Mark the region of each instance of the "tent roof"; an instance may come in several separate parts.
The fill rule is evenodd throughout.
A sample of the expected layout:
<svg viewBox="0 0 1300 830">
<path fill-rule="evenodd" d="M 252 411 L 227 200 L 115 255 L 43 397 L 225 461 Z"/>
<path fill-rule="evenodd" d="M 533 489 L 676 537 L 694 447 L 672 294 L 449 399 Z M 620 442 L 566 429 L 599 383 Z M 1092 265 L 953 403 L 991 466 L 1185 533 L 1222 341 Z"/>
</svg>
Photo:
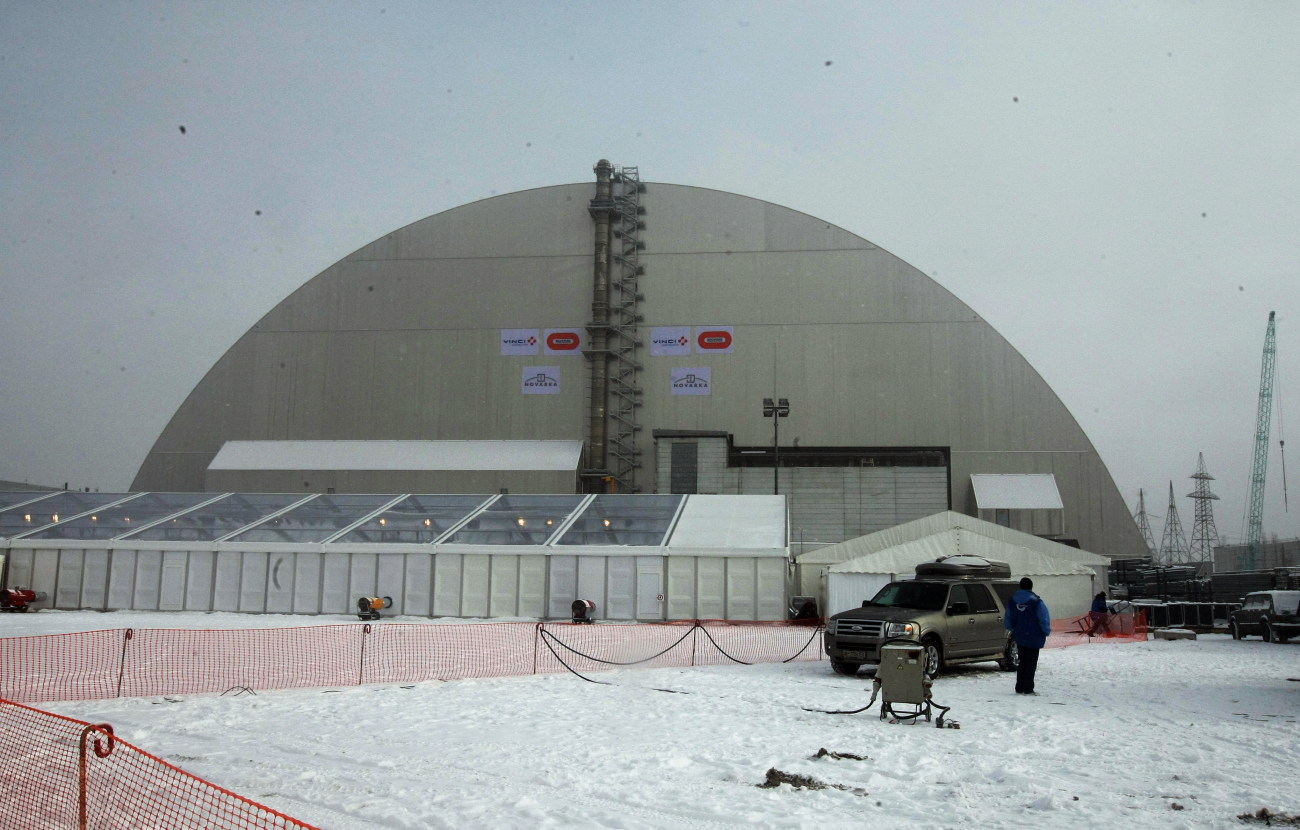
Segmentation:
<svg viewBox="0 0 1300 830">
<path fill-rule="evenodd" d="M 17 546 L 111 547 L 308 545 L 327 550 L 359 545 L 383 545 L 398 549 L 460 552 L 544 551 L 559 554 L 625 553 L 638 548 L 650 554 L 788 557 L 785 496 L 755 496 L 658 494 L 455 494 L 83 493 L 74 491 L 0 492 L 0 550 Z"/>
<path fill-rule="evenodd" d="M 1109 558 L 952 511 L 945 511 L 887 529 L 808 552 L 796 558 L 800 564 L 834 564 L 920 540 L 955 529 L 967 531 L 970 535 L 986 537 L 996 541 L 1091 566 L 1104 566 L 1110 563 Z M 957 550 L 945 550 L 942 555 L 957 553 Z M 1001 555 L 993 555 L 993 559 L 1003 559 Z"/>
<path fill-rule="evenodd" d="M 669 549 L 692 548 L 753 549 L 784 550 L 787 542 L 785 496 L 723 495 L 694 495 L 689 497 L 677 522 L 676 529 L 668 543 Z"/>
<path fill-rule="evenodd" d="M 829 568 L 830 573 L 866 573 L 913 574 L 917 564 L 933 561 L 939 557 L 956 555 L 975 556 L 1007 562 L 1015 576 L 1080 575 L 1093 575 L 1094 571 L 1085 565 L 959 528 L 954 528 L 836 564 Z"/>
</svg>

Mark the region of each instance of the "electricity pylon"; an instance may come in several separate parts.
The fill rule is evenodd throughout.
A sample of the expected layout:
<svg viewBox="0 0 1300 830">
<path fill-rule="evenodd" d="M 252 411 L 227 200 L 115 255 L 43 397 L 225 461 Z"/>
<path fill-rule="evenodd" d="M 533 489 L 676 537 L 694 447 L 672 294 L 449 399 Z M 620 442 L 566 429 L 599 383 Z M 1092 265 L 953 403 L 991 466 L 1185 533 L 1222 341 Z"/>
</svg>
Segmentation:
<svg viewBox="0 0 1300 830">
<path fill-rule="evenodd" d="M 1159 564 L 1166 565 L 1172 565 L 1183 564 L 1187 558 L 1187 545 L 1185 536 L 1175 503 L 1173 486 L 1171 481 L 1169 487 L 1169 504 L 1159 554 Z"/>
<path fill-rule="evenodd" d="M 1187 496 L 1194 500 L 1195 508 L 1194 522 L 1189 552 L 1190 561 L 1196 563 L 1209 563 L 1212 571 L 1214 548 L 1218 541 L 1218 536 L 1214 518 L 1212 501 L 1220 498 L 1209 490 L 1209 482 L 1215 479 L 1206 471 L 1203 453 L 1198 453 L 1198 468 L 1191 477 L 1195 482 L 1194 491 Z"/>
<path fill-rule="evenodd" d="M 1154 562 L 1157 558 L 1157 549 L 1150 523 L 1149 515 L 1145 509 L 1144 491 L 1140 489 L 1137 511 L 1133 515 L 1145 543 L 1149 556 Z"/>
</svg>

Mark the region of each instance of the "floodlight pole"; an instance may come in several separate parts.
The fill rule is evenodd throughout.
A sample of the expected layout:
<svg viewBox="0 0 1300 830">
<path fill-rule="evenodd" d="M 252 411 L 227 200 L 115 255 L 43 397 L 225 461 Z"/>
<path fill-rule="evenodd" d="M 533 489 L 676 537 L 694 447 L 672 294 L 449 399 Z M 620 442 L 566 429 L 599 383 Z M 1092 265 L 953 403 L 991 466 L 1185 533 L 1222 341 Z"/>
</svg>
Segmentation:
<svg viewBox="0 0 1300 830">
<path fill-rule="evenodd" d="M 779 419 L 788 416 L 790 411 L 790 405 L 787 398 L 779 398 L 775 401 L 771 398 L 763 398 L 763 417 L 771 417 L 773 426 L 773 456 L 774 460 L 773 467 L 774 471 L 773 488 L 774 495 L 779 494 Z"/>
</svg>

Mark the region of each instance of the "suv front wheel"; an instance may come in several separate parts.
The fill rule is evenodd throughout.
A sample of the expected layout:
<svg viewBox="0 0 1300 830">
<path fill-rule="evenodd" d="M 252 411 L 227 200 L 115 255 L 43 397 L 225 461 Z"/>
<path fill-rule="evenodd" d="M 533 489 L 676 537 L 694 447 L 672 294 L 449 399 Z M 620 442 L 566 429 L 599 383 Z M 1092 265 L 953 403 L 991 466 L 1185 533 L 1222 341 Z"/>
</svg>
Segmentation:
<svg viewBox="0 0 1300 830">
<path fill-rule="evenodd" d="M 1238 640 L 1242 639 L 1242 634 L 1238 622 L 1234 620 L 1230 624 L 1231 635 L 1233 640 Z"/>
<path fill-rule="evenodd" d="M 925 672 L 929 677 L 933 678 L 938 676 L 943 665 L 942 648 L 941 642 L 937 639 L 933 637 L 928 637 L 922 643 L 925 655 Z"/>
</svg>

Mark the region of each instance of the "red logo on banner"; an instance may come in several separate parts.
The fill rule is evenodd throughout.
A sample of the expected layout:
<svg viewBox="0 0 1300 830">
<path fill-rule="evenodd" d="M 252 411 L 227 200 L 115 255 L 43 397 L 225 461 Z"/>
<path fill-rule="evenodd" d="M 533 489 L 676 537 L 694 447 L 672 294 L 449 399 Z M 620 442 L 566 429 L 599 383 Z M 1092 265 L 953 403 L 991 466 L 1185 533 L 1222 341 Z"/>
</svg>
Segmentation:
<svg viewBox="0 0 1300 830">
<path fill-rule="evenodd" d="M 734 340 L 730 332 L 718 330 L 700 332 L 697 338 L 697 344 L 700 349 L 709 350 L 718 350 L 730 348 Z"/>
<path fill-rule="evenodd" d="M 552 332 L 546 336 L 546 344 L 548 349 L 555 351 L 571 351 L 576 350 L 580 347 L 581 341 L 578 334 L 570 332 Z"/>
</svg>

